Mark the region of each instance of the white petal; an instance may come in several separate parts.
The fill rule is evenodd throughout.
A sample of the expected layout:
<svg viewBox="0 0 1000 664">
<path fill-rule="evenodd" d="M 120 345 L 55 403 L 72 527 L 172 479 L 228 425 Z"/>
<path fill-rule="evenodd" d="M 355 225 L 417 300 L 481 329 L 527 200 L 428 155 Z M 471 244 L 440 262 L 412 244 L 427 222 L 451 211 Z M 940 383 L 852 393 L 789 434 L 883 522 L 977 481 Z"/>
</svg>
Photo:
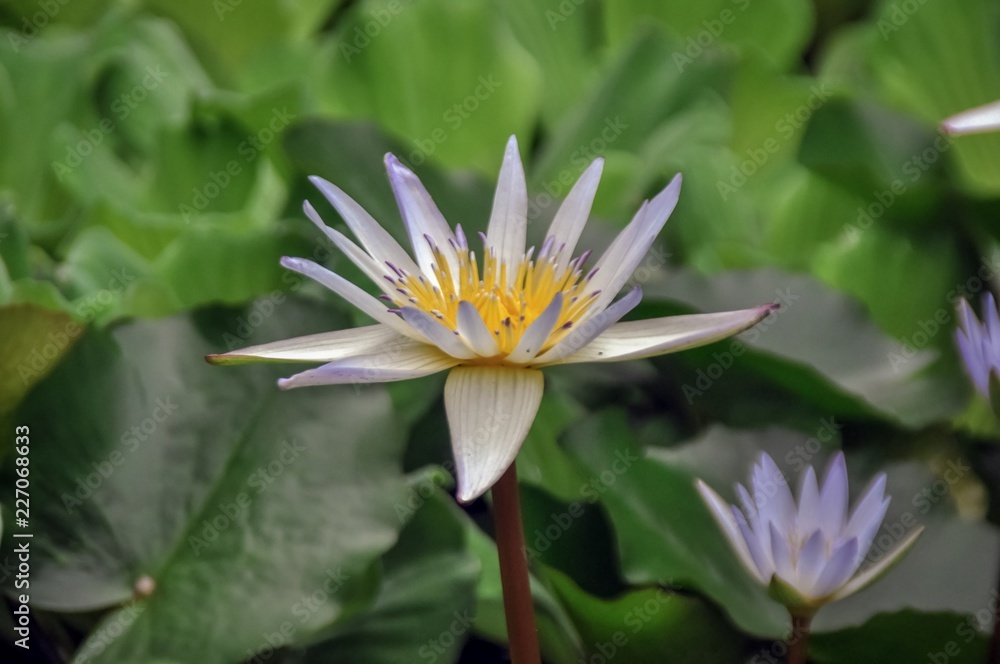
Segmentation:
<svg viewBox="0 0 1000 664">
<path fill-rule="evenodd" d="M 359 287 L 340 276 L 308 259 L 283 257 L 280 263 L 285 267 L 311 278 L 339 295 L 359 309 L 377 321 L 386 325 L 404 335 L 420 341 L 426 341 L 397 315 L 388 311 L 385 305 Z"/>
<path fill-rule="evenodd" d="M 914 530 L 890 553 L 885 555 L 883 559 L 858 574 L 836 592 L 830 599 L 841 599 L 862 589 L 874 582 L 889 571 L 910 549 L 924 530 L 924 526 L 919 526 Z"/>
<path fill-rule="evenodd" d="M 759 569 L 748 548 L 746 539 L 742 535 L 738 524 L 731 511 L 731 506 L 724 501 L 712 488 L 699 479 L 696 483 L 696 487 L 703 500 L 721 529 L 743 565 L 754 576 L 761 578 Z"/>
<path fill-rule="evenodd" d="M 1000 100 L 959 113 L 948 118 L 942 122 L 942 126 L 949 134 L 956 135 L 982 133 L 1000 130 Z"/>
<path fill-rule="evenodd" d="M 515 136 L 511 136 L 507 144 L 495 194 L 492 211 L 487 231 L 487 245 L 492 248 L 497 258 L 507 265 L 508 285 L 512 283 L 516 273 L 514 267 L 524 255 L 527 224 L 527 192 L 524 172 Z"/>
<path fill-rule="evenodd" d="M 280 379 L 278 383 L 281 389 L 289 389 L 307 386 L 337 384 L 368 384 L 412 379 L 432 374 L 455 366 L 460 361 L 443 353 L 433 346 L 408 339 L 404 339 L 397 344 L 367 353 L 334 361 L 317 368 L 300 373 L 286 379 Z"/>
<path fill-rule="evenodd" d="M 539 370 L 483 366 L 479 367 L 457 367 L 449 374 L 445 388 L 445 403 L 458 477 L 457 498 L 463 502 L 474 500 L 491 487 L 513 462 L 534 420 L 543 392 L 543 376 Z"/>
<path fill-rule="evenodd" d="M 309 179 L 320 191 L 341 216 L 354 235 L 373 258 L 380 263 L 390 263 L 410 274 L 416 274 L 419 269 L 413 260 L 390 234 L 355 201 L 333 184 L 317 176 L 310 176 Z"/>
<path fill-rule="evenodd" d="M 858 554 L 858 543 L 856 539 L 852 538 L 841 545 L 834 551 L 814 585 L 809 589 L 804 589 L 809 596 L 814 599 L 822 599 L 827 597 L 847 582 L 855 572 L 861 560 Z"/>
<path fill-rule="evenodd" d="M 432 266 L 435 261 L 427 236 L 433 241 L 447 260 L 454 279 L 458 276 L 457 259 L 452 242 L 455 242 L 455 236 L 431 197 L 417 177 L 392 154 L 386 154 L 385 163 L 393 190 L 411 242 L 418 265 L 425 276 L 436 284 L 437 280 L 433 272 Z"/>
<path fill-rule="evenodd" d="M 766 538 L 761 537 L 759 533 L 752 530 L 746 520 L 740 518 L 742 514 L 733 506 L 731 512 L 738 526 L 756 567 L 755 573 L 763 583 L 767 583 L 774 571 L 774 563 L 770 548 L 770 539 L 769 530 L 765 525 L 765 531 L 769 533 Z"/>
<path fill-rule="evenodd" d="M 325 225 L 318 213 L 309 202 L 305 201 L 303 205 L 303 209 L 308 218 L 356 265 L 383 290 L 389 291 L 393 287 L 384 279 L 388 269 L 381 265 L 343 234 Z"/>
<path fill-rule="evenodd" d="M 614 298 L 631 276 L 661 230 L 675 207 L 679 196 L 682 180 L 679 173 L 665 189 L 650 201 L 643 205 L 630 223 L 611 244 L 595 266 L 598 270 L 587 287 L 602 291 L 592 307 L 598 311 Z"/>
<path fill-rule="evenodd" d="M 587 345 L 563 359 L 561 363 L 619 361 L 643 358 L 699 347 L 728 337 L 750 328 L 779 306 L 772 304 L 750 309 L 717 313 L 674 316 L 618 323 L 607 330 Z"/>
<path fill-rule="evenodd" d="M 459 303 L 456 320 L 458 332 L 466 343 L 481 357 L 495 357 L 500 351 L 494 336 L 488 329 L 479 312 L 471 302 L 463 300 Z"/>
<path fill-rule="evenodd" d="M 566 362 L 565 358 L 576 354 L 618 321 L 639 303 L 642 297 L 641 288 L 635 287 L 627 295 L 598 314 L 587 319 L 580 323 L 574 322 L 574 330 L 550 349 L 536 358 L 535 365 L 540 366 Z"/>
<path fill-rule="evenodd" d="M 220 365 L 234 364 L 259 360 L 278 362 L 327 362 L 359 354 L 363 354 L 384 346 L 398 343 L 406 338 L 387 325 L 375 325 L 310 335 L 253 346 L 223 354 L 209 355 L 205 358 L 211 363 Z"/>
<path fill-rule="evenodd" d="M 414 329 L 424 336 L 445 353 L 457 359 L 473 359 L 477 354 L 468 346 L 464 342 L 459 334 L 442 324 L 438 319 L 424 311 L 413 307 L 405 307 L 401 309 L 402 318 Z"/>
<path fill-rule="evenodd" d="M 821 521 L 822 527 L 828 539 L 840 537 L 845 527 L 848 502 L 848 484 L 846 464 L 843 452 L 838 452 L 829 463 L 820 492 L 821 514 Z"/>
<path fill-rule="evenodd" d="M 563 294 L 558 292 L 546 308 L 528 327 L 523 333 L 517 345 L 506 359 L 513 363 L 528 363 L 535 358 L 557 323 L 562 310 L 563 302 Z"/>
<path fill-rule="evenodd" d="M 582 174 L 556 213 L 546 234 L 546 238 L 553 237 L 558 251 L 556 255 L 557 263 L 564 266 L 572 259 L 576 245 L 589 217 L 604 165 L 604 158 L 597 158 Z"/>
</svg>

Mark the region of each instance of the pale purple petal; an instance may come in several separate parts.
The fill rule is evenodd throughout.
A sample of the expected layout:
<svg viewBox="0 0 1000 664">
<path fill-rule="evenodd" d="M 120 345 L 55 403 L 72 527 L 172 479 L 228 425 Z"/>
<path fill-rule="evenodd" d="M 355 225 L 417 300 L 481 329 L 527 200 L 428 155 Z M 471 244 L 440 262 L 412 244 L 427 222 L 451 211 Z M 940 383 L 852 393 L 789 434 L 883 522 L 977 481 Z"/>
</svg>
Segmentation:
<svg viewBox="0 0 1000 664">
<path fill-rule="evenodd" d="M 559 363 L 564 363 L 565 359 L 587 345 L 617 322 L 640 302 L 642 297 L 641 288 L 636 287 L 620 300 L 612 304 L 603 311 L 579 324 L 575 322 L 573 331 L 544 353 L 536 358 L 537 366 Z"/>
<path fill-rule="evenodd" d="M 821 524 L 827 538 L 831 539 L 839 535 L 843 530 L 845 526 L 848 503 L 848 484 L 846 464 L 843 452 L 837 452 L 829 464 L 820 492 L 821 514 Z"/>
<path fill-rule="evenodd" d="M 524 364 L 529 362 L 535 358 L 552 332 L 560 316 L 563 305 L 563 294 L 558 292 L 546 308 L 528 327 L 523 333 L 517 345 L 508 356 L 507 360 L 514 363 Z"/>
<path fill-rule="evenodd" d="M 852 538 L 841 545 L 834 551 L 813 587 L 809 589 L 804 589 L 813 599 L 819 599 L 827 597 L 850 580 L 862 560 L 858 557 L 858 543 L 857 539 Z"/>
<path fill-rule="evenodd" d="M 424 311 L 413 307 L 405 307 L 400 310 L 402 318 L 413 328 L 429 340 L 442 351 L 457 359 L 473 359 L 477 354 L 464 342 L 459 334 L 442 324 L 438 319 Z"/>
<path fill-rule="evenodd" d="M 279 388 L 286 390 L 299 387 L 338 384 L 353 384 L 357 385 L 407 380 L 433 374 L 455 366 L 460 361 L 446 355 L 430 345 L 406 339 L 396 344 L 391 344 L 379 350 L 338 360 L 278 381 Z"/>
<path fill-rule="evenodd" d="M 796 566 L 798 581 L 795 585 L 800 589 L 812 587 L 823 570 L 826 563 L 826 542 L 821 530 L 815 530 L 807 537 L 800 550 Z"/>
<path fill-rule="evenodd" d="M 589 217 L 603 169 L 604 163 L 603 158 L 597 158 L 582 174 L 556 213 L 546 234 L 546 238 L 554 238 L 558 251 L 556 258 L 558 265 L 565 266 L 571 260 L 578 241 Z"/>
<path fill-rule="evenodd" d="M 821 522 L 821 506 L 816 475 L 812 466 L 808 466 L 802 480 L 799 493 L 798 514 L 797 524 L 800 532 L 811 532 L 820 528 Z"/>
<path fill-rule="evenodd" d="M 464 341 L 481 357 L 495 357 L 500 351 L 496 340 L 485 324 L 479 312 L 471 302 L 463 300 L 459 304 L 456 320 L 458 332 Z"/>
<path fill-rule="evenodd" d="M 325 225 L 318 213 L 307 200 L 306 200 L 303 204 L 303 209 L 308 218 L 357 266 L 378 286 L 388 293 L 393 289 L 384 278 L 387 272 L 385 265 L 377 262 L 349 239 L 341 233 Z"/>
<path fill-rule="evenodd" d="M 774 573 L 790 584 L 794 585 L 795 575 L 795 571 L 791 559 L 791 553 L 789 541 L 778 529 L 773 522 L 769 524 L 770 531 L 771 547 L 772 556 L 774 563 Z"/>
</svg>

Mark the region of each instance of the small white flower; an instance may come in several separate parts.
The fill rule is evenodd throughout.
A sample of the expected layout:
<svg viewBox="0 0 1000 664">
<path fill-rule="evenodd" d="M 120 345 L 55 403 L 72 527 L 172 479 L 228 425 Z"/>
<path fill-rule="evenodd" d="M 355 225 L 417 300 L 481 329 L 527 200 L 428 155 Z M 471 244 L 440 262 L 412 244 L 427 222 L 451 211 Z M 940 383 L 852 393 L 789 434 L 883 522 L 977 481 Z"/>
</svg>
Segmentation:
<svg viewBox="0 0 1000 664">
<path fill-rule="evenodd" d="M 285 257 L 281 264 L 326 286 L 375 320 L 375 325 L 270 343 L 207 358 L 219 365 L 249 361 L 320 362 L 324 365 L 279 381 L 283 389 L 314 385 L 399 381 L 449 370 L 444 396 L 457 469 L 459 501 L 471 501 L 489 489 L 512 463 L 534 419 L 543 393 L 542 367 L 577 362 L 612 362 L 648 357 L 709 344 L 752 327 L 778 305 L 766 305 L 746 310 L 619 322 L 642 298 L 638 286 L 616 300 L 676 205 L 682 184 L 680 174 L 652 200 L 647 201 L 592 267 L 585 267 L 590 251 L 573 257 L 593 202 L 604 162 L 596 160 L 581 176 L 553 218 L 540 250 L 526 249 L 527 189 L 516 140 L 512 135 L 506 149 L 483 246 L 478 256 L 459 225 L 453 231 L 417 177 L 390 153 L 385 159 L 388 174 L 413 250 L 412 258 L 365 210 L 336 186 L 315 176 L 311 180 L 341 216 L 362 246 L 325 224 L 311 204 L 304 203 L 304 211 L 320 230 L 382 290 L 379 299 L 338 275 L 307 259 Z"/>
<path fill-rule="evenodd" d="M 751 476 L 752 496 L 741 483 L 735 486 L 743 509 L 728 504 L 704 482 L 698 479 L 697 488 L 744 566 L 769 589 L 771 596 L 795 613 L 810 614 L 824 603 L 845 597 L 865 587 L 879 578 L 910 548 L 923 530 L 922 526 L 914 529 L 899 543 L 894 551 L 860 572 L 860 567 L 880 527 L 890 501 L 885 495 L 886 475 L 880 472 L 848 517 L 848 480 L 844 455 L 838 452 L 829 464 L 822 486 L 818 485 L 816 472 L 809 466 L 802 479 L 797 505 L 781 471 L 767 454 L 763 453 Z"/>
<path fill-rule="evenodd" d="M 942 126 L 949 134 L 956 135 L 983 133 L 991 132 L 1000 130 L 1000 100 L 955 114 L 942 122 Z"/>
</svg>

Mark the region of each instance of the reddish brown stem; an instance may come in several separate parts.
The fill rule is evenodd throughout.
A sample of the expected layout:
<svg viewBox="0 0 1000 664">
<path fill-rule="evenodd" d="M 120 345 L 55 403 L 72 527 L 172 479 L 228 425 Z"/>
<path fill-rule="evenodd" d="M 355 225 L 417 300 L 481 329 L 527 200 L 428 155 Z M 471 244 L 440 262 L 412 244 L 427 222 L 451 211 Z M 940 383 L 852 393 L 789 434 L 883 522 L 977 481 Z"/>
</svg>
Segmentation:
<svg viewBox="0 0 1000 664">
<path fill-rule="evenodd" d="M 524 540 L 519 493 L 515 464 L 512 463 L 492 489 L 496 541 L 498 548 L 502 586 L 511 660 L 512 664 L 541 664 Z"/>
<path fill-rule="evenodd" d="M 788 660 L 788 664 L 807 664 L 807 656 L 809 632 L 812 619 L 812 615 L 792 614 L 792 633 L 788 641 L 789 651 Z"/>
</svg>

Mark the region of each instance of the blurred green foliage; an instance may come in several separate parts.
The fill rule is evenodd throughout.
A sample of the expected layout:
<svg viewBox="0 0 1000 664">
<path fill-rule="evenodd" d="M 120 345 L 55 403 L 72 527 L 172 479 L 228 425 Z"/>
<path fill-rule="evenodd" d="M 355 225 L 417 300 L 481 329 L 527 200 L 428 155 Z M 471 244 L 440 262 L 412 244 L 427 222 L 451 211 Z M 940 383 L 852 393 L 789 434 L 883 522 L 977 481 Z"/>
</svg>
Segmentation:
<svg viewBox="0 0 1000 664">
<path fill-rule="evenodd" d="M 274 367 L 210 368 L 202 354 L 363 323 L 362 314 L 278 265 L 281 255 L 308 256 L 354 278 L 361 276 L 305 220 L 299 205 L 307 197 L 333 226 L 340 220 L 304 179 L 315 173 L 341 186 L 402 241 L 405 234 L 380 162 L 390 150 L 418 172 L 450 222 L 483 231 L 505 139 L 518 135 L 531 189 L 529 237 L 536 243 L 567 189 L 595 156 L 608 162 L 584 245 L 599 249 L 672 174 L 683 171 L 685 190 L 664 235 L 633 277 L 647 293 L 636 317 L 742 308 L 778 300 L 784 308 L 741 339 L 651 361 L 551 369 L 540 414 L 519 459 L 542 645 L 547 662 L 779 662 L 787 619 L 739 566 L 692 489 L 697 476 L 727 494 L 760 449 L 769 451 L 791 475 L 844 447 L 856 488 L 879 469 L 888 470 L 893 503 L 876 547 L 890 545 L 914 519 L 928 528 L 914 552 L 884 582 L 820 613 L 811 652 L 815 662 L 906 664 L 942 653 L 953 663 L 982 661 L 994 603 L 1000 463 L 997 424 L 969 389 L 952 347 L 955 302 L 996 287 L 1000 250 L 1000 135 L 952 139 L 936 132 L 943 116 L 1000 97 L 1000 8 L 993 2 L 745 0 L 551 0 L 472 3 L 449 0 L 121 1 L 7 0 L 0 13 L 0 421 L 31 427 L 33 641 L 45 662 L 500 662 L 505 630 L 492 528 L 483 502 L 461 509 L 449 498 L 451 462 L 438 376 L 402 384 L 277 392 Z M 4 491 L 3 584 L 11 595 L 13 492 Z M 4 656 L 16 656 L 14 623 L 3 618 Z M 4 442 L 3 487 L 13 486 L 12 445 Z"/>
</svg>

